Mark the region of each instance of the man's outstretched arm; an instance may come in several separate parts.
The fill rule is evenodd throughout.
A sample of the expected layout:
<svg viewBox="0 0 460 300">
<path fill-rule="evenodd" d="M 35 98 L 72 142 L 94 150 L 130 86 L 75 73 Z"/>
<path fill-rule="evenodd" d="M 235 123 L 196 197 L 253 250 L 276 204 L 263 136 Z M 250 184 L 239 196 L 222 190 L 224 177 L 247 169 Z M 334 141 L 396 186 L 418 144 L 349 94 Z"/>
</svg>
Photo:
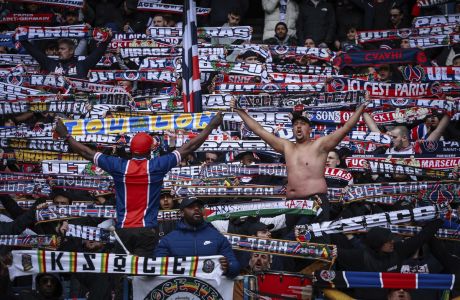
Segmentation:
<svg viewBox="0 0 460 300">
<path fill-rule="evenodd" d="M 358 121 L 364 110 L 367 105 L 367 102 L 360 105 L 353 114 L 350 118 L 344 125 L 344 126 L 337 130 L 333 133 L 319 139 L 321 149 L 326 152 L 328 152 L 338 145 L 347 134 L 347 133 L 351 131 Z"/>
<path fill-rule="evenodd" d="M 86 159 L 92 162 L 94 161 L 94 156 L 96 152 L 85 145 L 77 141 L 70 135 L 68 133 L 67 127 L 64 125 L 61 119 L 59 119 L 56 126 L 55 130 L 59 137 L 63 138 L 67 141 L 73 152 L 74 152 L 80 155 Z"/>
<path fill-rule="evenodd" d="M 217 128 L 222 122 L 222 114 L 220 111 L 211 121 L 206 127 L 206 128 L 202 131 L 198 135 L 182 146 L 178 149 L 176 150 L 180 153 L 181 157 L 185 157 L 199 148 L 204 142 L 213 129 Z"/>
<path fill-rule="evenodd" d="M 268 144 L 276 151 L 284 155 L 285 146 L 290 142 L 281 138 L 277 137 L 264 129 L 261 125 L 245 112 L 244 110 L 236 108 L 236 103 L 234 99 L 232 99 L 230 105 L 231 108 L 236 111 L 243 121 L 249 128 L 252 131 Z"/>
</svg>

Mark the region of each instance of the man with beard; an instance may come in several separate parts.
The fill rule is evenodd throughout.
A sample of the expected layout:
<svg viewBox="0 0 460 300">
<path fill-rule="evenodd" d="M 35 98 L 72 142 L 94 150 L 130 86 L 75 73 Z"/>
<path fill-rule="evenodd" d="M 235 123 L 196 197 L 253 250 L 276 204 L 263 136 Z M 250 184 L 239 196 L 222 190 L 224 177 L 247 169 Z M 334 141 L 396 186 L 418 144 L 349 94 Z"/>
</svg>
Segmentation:
<svg viewBox="0 0 460 300">
<path fill-rule="evenodd" d="M 176 229 L 162 238 L 154 252 L 154 257 L 173 257 L 196 256 L 202 256 L 223 255 L 224 257 L 220 258 L 220 264 L 225 276 L 232 278 L 239 274 L 240 267 L 239 263 L 234 254 L 230 244 L 224 236 L 208 222 L 204 221 L 203 212 L 203 202 L 193 197 L 183 199 L 180 205 L 180 209 L 183 217 L 177 224 Z"/>
<path fill-rule="evenodd" d="M 297 40 L 293 37 L 289 35 L 288 34 L 288 29 L 286 23 L 282 22 L 280 22 L 276 24 L 275 29 L 275 35 L 272 37 L 265 40 L 264 39 L 264 44 L 272 45 L 287 46 L 293 46 L 297 45 Z"/>
<path fill-rule="evenodd" d="M 312 129 L 311 121 L 307 117 L 302 114 L 295 113 L 291 120 L 295 139 L 295 143 L 275 136 L 267 131 L 256 121 L 243 110 L 236 108 L 236 103 L 233 98 L 230 105 L 238 114 L 251 131 L 252 131 L 272 147 L 276 151 L 284 155 L 286 161 L 288 182 L 286 189 L 286 199 L 298 199 L 315 201 L 322 209 L 318 209 L 318 215 L 312 220 L 294 221 L 298 224 L 305 224 L 305 222 L 319 222 L 329 220 L 329 202 L 326 196 L 327 188 L 324 172 L 328 153 L 335 148 L 346 135 L 355 125 L 358 121 L 365 108 L 365 104 L 360 105 L 346 123 L 339 129 L 333 133 L 315 140 L 311 140 L 310 136 Z"/>
</svg>

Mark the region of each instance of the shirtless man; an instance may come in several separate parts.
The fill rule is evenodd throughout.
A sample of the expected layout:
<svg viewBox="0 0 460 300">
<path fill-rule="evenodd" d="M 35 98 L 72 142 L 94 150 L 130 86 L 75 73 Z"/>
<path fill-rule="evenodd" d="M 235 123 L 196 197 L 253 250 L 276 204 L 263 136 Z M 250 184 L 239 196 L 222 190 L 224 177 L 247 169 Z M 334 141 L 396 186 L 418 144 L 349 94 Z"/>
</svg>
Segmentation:
<svg viewBox="0 0 460 300">
<path fill-rule="evenodd" d="M 294 114 L 292 119 L 293 131 L 296 143 L 275 136 L 267 131 L 256 121 L 243 110 L 236 108 L 236 103 L 234 98 L 229 105 L 233 108 L 252 131 L 272 147 L 276 151 L 284 155 L 286 161 L 288 182 L 287 186 L 286 195 L 286 199 L 308 199 L 318 201 L 323 211 L 321 214 L 320 220 L 316 217 L 315 221 L 326 220 L 329 218 L 329 204 L 326 197 L 327 187 L 324 174 L 326 161 L 328 153 L 338 144 L 355 125 L 358 121 L 365 108 L 366 104 L 360 105 L 350 119 L 345 123 L 343 127 L 337 130 L 333 133 L 315 140 L 310 140 L 311 124 L 309 119 L 299 114 Z"/>
</svg>

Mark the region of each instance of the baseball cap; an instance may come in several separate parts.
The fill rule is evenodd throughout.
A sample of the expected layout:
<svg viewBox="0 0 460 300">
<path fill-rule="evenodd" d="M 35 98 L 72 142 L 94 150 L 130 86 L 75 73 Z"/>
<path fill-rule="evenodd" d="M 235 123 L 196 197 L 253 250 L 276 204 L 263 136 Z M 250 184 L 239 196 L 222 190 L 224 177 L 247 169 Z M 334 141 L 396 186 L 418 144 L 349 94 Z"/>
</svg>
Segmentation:
<svg viewBox="0 0 460 300">
<path fill-rule="evenodd" d="M 130 149 L 132 154 L 145 154 L 150 152 L 153 141 L 153 139 L 149 134 L 142 132 L 136 134 L 131 141 Z"/>
<path fill-rule="evenodd" d="M 196 202 L 198 202 L 202 205 L 204 205 L 203 201 L 202 201 L 195 197 L 190 197 L 183 199 L 179 207 L 181 210 L 187 207 Z"/>
</svg>

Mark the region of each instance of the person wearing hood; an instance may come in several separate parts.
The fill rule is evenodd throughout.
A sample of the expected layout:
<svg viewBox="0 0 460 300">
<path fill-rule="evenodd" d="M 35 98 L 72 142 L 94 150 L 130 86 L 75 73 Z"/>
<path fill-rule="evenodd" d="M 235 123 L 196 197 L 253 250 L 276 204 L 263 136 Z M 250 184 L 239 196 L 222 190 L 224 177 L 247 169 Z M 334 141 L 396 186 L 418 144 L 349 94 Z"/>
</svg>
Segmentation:
<svg viewBox="0 0 460 300">
<path fill-rule="evenodd" d="M 343 270 L 352 271 L 381 272 L 400 272 L 401 266 L 404 260 L 410 257 L 425 243 L 431 240 L 434 235 L 443 224 L 443 220 L 437 219 L 426 224 L 420 232 L 411 238 L 395 241 L 392 233 L 388 228 L 374 227 L 369 230 L 364 240 L 364 247 L 353 249 L 346 249 L 339 246 L 337 254 L 337 261 Z M 370 295 L 375 297 L 371 299 L 382 299 L 384 297 L 376 298 L 374 292 L 374 288 L 372 293 L 365 289 L 361 290 L 357 288 L 355 296 L 361 299 L 370 299 Z M 385 290 L 375 289 L 376 294 Z"/>
<path fill-rule="evenodd" d="M 264 44 L 272 45 L 287 46 L 296 46 L 297 42 L 296 38 L 289 35 L 288 34 L 288 28 L 286 23 L 282 22 L 278 22 L 275 27 L 275 34 L 274 36 L 263 41 Z"/>
<path fill-rule="evenodd" d="M 37 275 L 35 282 L 36 282 L 36 290 L 27 290 L 20 293 L 18 299 L 25 300 L 59 300 L 64 298 L 62 296 L 63 292 L 63 288 L 61 283 L 59 279 L 54 274 L 46 273 L 41 273 Z"/>
<path fill-rule="evenodd" d="M 171 257 L 194 256 L 201 256 L 224 255 L 220 260 L 223 274 L 230 278 L 236 277 L 240 270 L 240 266 L 226 237 L 223 235 L 209 223 L 204 220 L 203 213 L 203 202 L 196 198 L 191 197 L 183 200 L 180 205 L 180 209 L 183 217 L 177 224 L 176 229 L 162 238 L 154 252 L 154 257 Z"/>
</svg>

